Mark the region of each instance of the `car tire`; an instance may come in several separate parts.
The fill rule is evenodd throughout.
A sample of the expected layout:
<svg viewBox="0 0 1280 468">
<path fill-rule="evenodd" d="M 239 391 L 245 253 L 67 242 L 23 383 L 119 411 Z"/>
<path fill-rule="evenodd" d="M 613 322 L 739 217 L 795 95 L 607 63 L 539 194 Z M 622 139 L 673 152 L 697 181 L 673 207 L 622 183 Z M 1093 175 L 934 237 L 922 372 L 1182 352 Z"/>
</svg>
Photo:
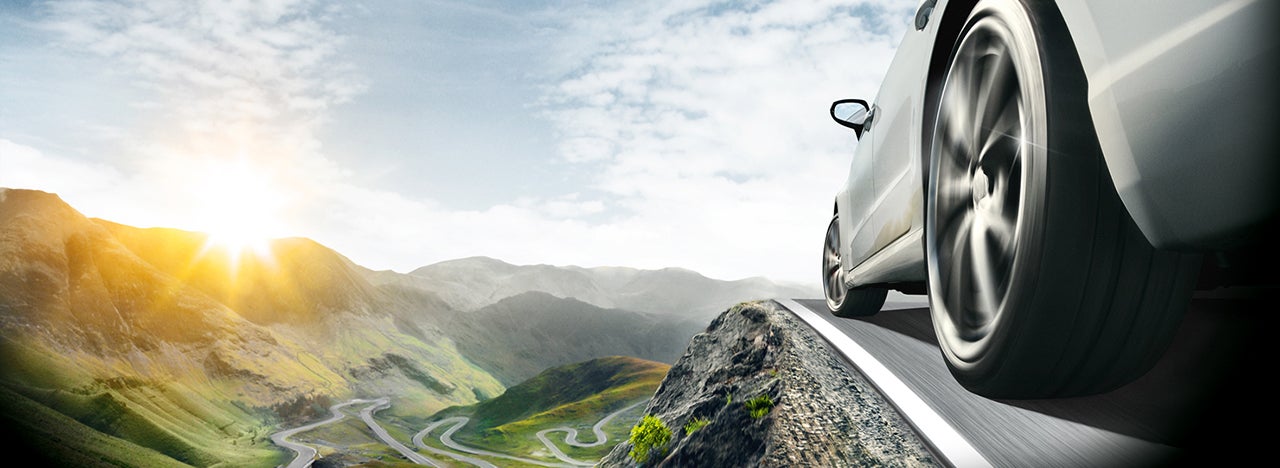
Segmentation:
<svg viewBox="0 0 1280 468">
<path fill-rule="evenodd" d="M 845 283 L 845 275 L 839 250 L 840 242 L 838 215 L 833 217 L 828 227 L 823 247 L 823 276 L 824 294 L 828 308 L 835 316 L 845 318 L 872 316 L 881 310 L 887 295 L 887 288 L 873 286 L 854 288 L 848 288 Z"/>
<path fill-rule="evenodd" d="M 996 398 L 1040 398 L 1093 394 L 1113 389 L 1145 373 L 1162 354 L 1179 324 L 1193 288 L 1201 257 L 1154 249 L 1133 222 L 1118 197 L 1104 161 L 1086 101 L 1087 82 L 1067 29 L 1052 1 L 984 0 L 975 6 L 953 47 L 941 95 L 930 152 L 925 221 L 925 247 L 931 315 L 943 356 L 956 380 L 973 392 Z"/>
</svg>

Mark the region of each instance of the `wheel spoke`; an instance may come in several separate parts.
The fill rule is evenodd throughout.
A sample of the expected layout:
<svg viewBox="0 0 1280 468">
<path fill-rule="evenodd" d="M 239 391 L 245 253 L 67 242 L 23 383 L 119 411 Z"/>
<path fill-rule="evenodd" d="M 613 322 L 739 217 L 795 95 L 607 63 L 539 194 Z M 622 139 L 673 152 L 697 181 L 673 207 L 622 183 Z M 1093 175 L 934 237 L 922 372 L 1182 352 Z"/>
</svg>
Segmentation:
<svg viewBox="0 0 1280 468">
<path fill-rule="evenodd" d="M 969 261 L 967 241 L 954 243 L 947 275 L 945 297 L 946 308 L 953 323 L 962 327 L 965 322 L 964 318 L 966 305 L 966 292 L 969 288 L 967 272 Z"/>
<path fill-rule="evenodd" d="M 1021 161 L 1015 156 L 1013 162 L 1001 170 L 993 197 L 994 209 L 988 219 L 989 230 L 999 243 L 1001 249 L 1007 251 L 1007 257 L 1012 258 L 1016 240 L 1016 231 L 1018 224 L 1022 181 L 1021 176 Z"/>
<path fill-rule="evenodd" d="M 934 203 L 947 208 L 948 213 L 949 212 L 961 207 L 965 207 L 972 199 L 972 194 L 970 184 L 968 180 L 961 181 L 961 177 L 955 177 L 944 180 L 940 180 L 937 186 L 937 191 Z"/>
<path fill-rule="evenodd" d="M 949 204 L 943 205 L 942 200 L 936 201 L 937 205 L 937 226 L 940 232 L 955 232 L 961 224 L 967 226 L 973 213 L 969 194 L 965 193 L 963 197 L 958 197 L 952 200 L 946 200 Z M 954 189 L 948 191 L 954 193 Z"/>
<path fill-rule="evenodd" d="M 957 167 L 961 170 L 967 170 L 969 162 L 969 155 L 973 150 L 970 136 L 973 131 L 972 123 L 966 107 L 960 107 L 967 104 L 967 99 L 962 98 L 965 93 L 961 90 L 950 90 L 944 99 L 955 101 L 961 101 L 945 104 L 940 119 L 941 140 L 938 142 L 938 146 L 945 156 L 941 161 Z"/>
<path fill-rule="evenodd" d="M 946 87 L 949 101 L 943 107 L 950 107 L 959 111 L 966 111 L 972 109 L 973 102 L 969 91 L 973 89 L 972 75 L 973 58 L 963 52 L 956 58 L 955 68 L 948 78 Z M 957 113 L 952 115 L 960 117 L 962 122 L 969 122 L 972 115 Z"/>
<path fill-rule="evenodd" d="M 962 323 L 965 304 L 965 294 L 968 289 L 968 276 L 966 272 L 969 268 L 970 258 L 968 245 L 968 238 L 971 234 L 972 212 L 964 210 L 954 226 L 939 227 L 943 234 L 943 244 L 946 248 L 944 257 L 947 263 L 946 276 L 943 280 L 945 303 L 954 323 Z"/>
<path fill-rule="evenodd" d="M 996 241 L 1001 251 L 1007 251 L 1010 255 L 1014 246 L 1016 223 L 1012 220 L 1002 215 L 989 217 L 985 220 L 987 231 Z"/>
<path fill-rule="evenodd" d="M 1003 44 L 994 42 L 980 58 L 984 65 L 979 69 L 983 73 L 975 90 L 975 94 L 973 123 L 975 132 L 974 137 L 975 142 L 983 141 L 982 134 L 990 131 L 993 127 L 991 119 L 1009 104 L 1010 100 L 1017 94 L 1011 85 L 1016 85 L 1016 78 L 1009 52 Z"/>
<path fill-rule="evenodd" d="M 993 262 L 991 257 L 992 253 L 989 248 L 988 231 L 986 221 L 978 218 L 973 224 L 973 232 L 969 237 L 972 260 L 970 273 L 973 277 L 975 298 L 977 303 L 975 309 L 979 319 L 975 325 L 985 324 L 993 317 L 998 307 L 999 285 L 997 266 L 998 262 Z"/>
<path fill-rule="evenodd" d="M 1020 129 L 1022 113 L 1021 90 L 1011 85 L 1006 90 L 1008 95 L 1003 104 L 999 109 L 992 122 L 990 128 L 992 133 L 1004 134 L 1015 139 L 1021 137 L 1021 133 Z"/>
<path fill-rule="evenodd" d="M 940 149 L 942 154 L 938 156 L 943 167 L 941 172 L 967 175 L 970 169 L 971 160 L 970 155 L 972 152 L 971 143 L 962 138 L 961 139 L 947 140 L 940 142 Z"/>
<path fill-rule="evenodd" d="M 985 167 L 1007 166 L 1008 162 L 1017 155 L 1020 135 L 1019 127 L 1020 113 L 1016 99 L 1011 99 L 999 111 L 998 115 L 990 128 L 982 132 L 982 141 L 978 156 L 979 164 Z"/>
</svg>

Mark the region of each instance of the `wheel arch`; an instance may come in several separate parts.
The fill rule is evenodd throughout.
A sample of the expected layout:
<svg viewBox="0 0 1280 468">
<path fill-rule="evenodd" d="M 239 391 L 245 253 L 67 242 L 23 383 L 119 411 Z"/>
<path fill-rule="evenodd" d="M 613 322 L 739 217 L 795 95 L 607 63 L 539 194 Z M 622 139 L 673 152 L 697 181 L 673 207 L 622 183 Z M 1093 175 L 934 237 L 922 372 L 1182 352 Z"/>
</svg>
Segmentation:
<svg viewBox="0 0 1280 468">
<path fill-rule="evenodd" d="M 959 36 L 970 13 L 979 0 L 951 0 L 946 3 L 945 8 L 938 20 L 938 28 L 935 36 L 927 70 L 920 132 L 921 142 L 920 161 L 922 188 L 927 194 L 929 171 L 929 160 L 932 144 L 932 130 L 936 123 L 938 106 L 947 70 Z"/>
</svg>

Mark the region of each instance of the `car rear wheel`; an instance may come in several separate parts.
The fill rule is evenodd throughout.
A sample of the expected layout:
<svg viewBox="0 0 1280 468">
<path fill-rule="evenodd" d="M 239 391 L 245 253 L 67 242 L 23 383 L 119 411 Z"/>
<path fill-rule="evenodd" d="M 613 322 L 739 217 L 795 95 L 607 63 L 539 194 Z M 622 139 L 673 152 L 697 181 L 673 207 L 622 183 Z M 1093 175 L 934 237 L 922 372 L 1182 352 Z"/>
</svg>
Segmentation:
<svg viewBox="0 0 1280 468">
<path fill-rule="evenodd" d="M 1145 239 L 1120 203 L 1103 160 L 1086 102 L 1086 81 L 1065 26 L 1051 2 L 981 1 L 971 13 L 955 47 L 943 87 L 930 152 L 925 244 L 932 318 L 943 355 L 954 376 L 971 391 L 993 397 L 1030 398 L 1091 394 L 1115 388 L 1144 373 L 1159 358 L 1179 323 L 1194 284 L 1200 257 L 1156 250 Z"/>
<path fill-rule="evenodd" d="M 828 308 L 836 316 L 846 318 L 875 315 L 882 308 L 887 295 L 887 288 L 870 286 L 850 289 L 846 286 L 844 269 L 841 263 L 839 225 L 837 216 L 832 219 L 826 233 L 823 252 L 823 276 L 824 294 Z"/>
</svg>

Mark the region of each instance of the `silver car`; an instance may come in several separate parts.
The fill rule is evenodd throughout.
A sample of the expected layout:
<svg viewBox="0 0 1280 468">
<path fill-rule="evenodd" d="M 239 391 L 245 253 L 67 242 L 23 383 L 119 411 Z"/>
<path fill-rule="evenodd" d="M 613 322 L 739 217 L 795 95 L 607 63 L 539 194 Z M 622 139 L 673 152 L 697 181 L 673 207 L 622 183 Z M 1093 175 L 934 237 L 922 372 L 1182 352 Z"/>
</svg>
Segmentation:
<svg viewBox="0 0 1280 468">
<path fill-rule="evenodd" d="M 823 275 L 827 306 L 838 316 L 872 315 L 882 307 L 888 289 L 928 294 L 933 324 L 943 355 L 955 378 L 972 391 L 992 397 L 1027 398 L 1079 395 L 1107 391 L 1140 376 L 1159 358 L 1174 333 L 1205 265 L 1230 267 L 1229 256 L 1274 223 L 1276 210 L 1275 87 L 1278 83 L 1275 23 L 1280 2 L 1244 0 L 1113 1 L 925 0 L 899 48 L 873 104 L 854 99 L 835 101 L 830 112 L 837 122 L 853 129 L 859 139 L 824 242 Z"/>
</svg>

